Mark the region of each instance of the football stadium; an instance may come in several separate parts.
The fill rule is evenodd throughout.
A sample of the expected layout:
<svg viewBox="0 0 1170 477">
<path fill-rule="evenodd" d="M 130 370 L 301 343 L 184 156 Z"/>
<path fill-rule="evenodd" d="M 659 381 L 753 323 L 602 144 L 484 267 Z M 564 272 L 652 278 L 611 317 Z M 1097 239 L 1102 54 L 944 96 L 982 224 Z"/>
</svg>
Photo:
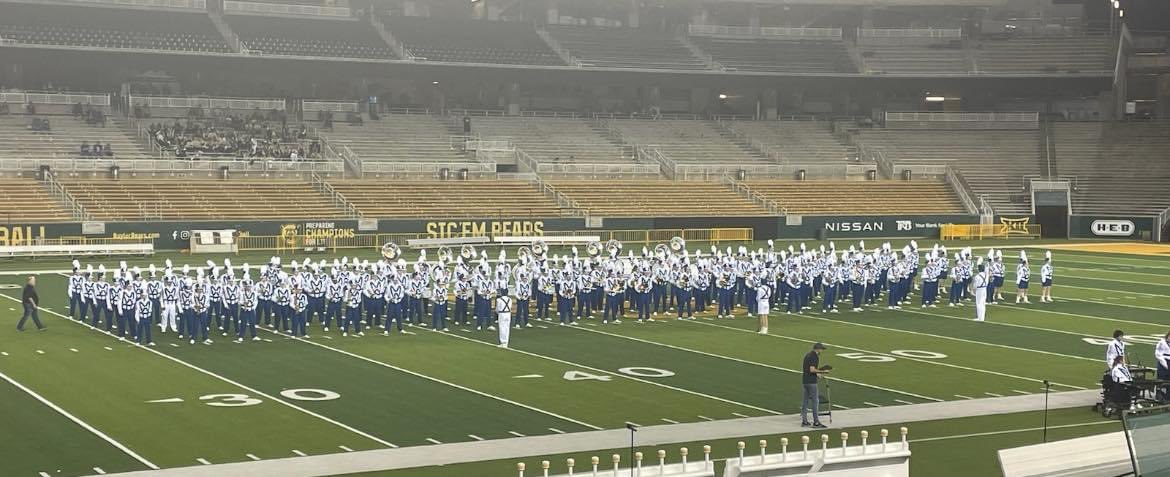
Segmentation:
<svg viewBox="0 0 1170 477">
<path fill-rule="evenodd" d="M 641 477 L 1170 476 L 1170 63 L 1170 3 L 1143 0 L 0 0 L 0 456 L 0 477 L 144 476 Z"/>
</svg>

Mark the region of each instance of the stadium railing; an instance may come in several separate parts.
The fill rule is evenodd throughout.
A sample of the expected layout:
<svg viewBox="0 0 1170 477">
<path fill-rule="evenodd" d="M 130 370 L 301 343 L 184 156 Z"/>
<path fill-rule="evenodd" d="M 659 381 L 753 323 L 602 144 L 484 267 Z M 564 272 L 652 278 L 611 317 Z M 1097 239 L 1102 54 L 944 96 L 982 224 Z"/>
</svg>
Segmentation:
<svg viewBox="0 0 1170 477">
<path fill-rule="evenodd" d="M 312 186 L 320 193 L 329 197 L 332 201 L 334 206 L 345 211 L 347 216 L 351 218 L 362 219 L 363 217 L 359 210 L 351 203 L 346 198 L 342 193 L 336 191 L 334 187 L 317 174 L 313 173 L 310 179 Z"/>
<path fill-rule="evenodd" d="M 951 128 L 958 127 L 966 129 L 1039 129 L 1039 112 L 980 112 L 962 113 L 940 112 L 886 112 L 884 117 L 886 128 Z"/>
<path fill-rule="evenodd" d="M 34 238 L 29 245 L 9 246 L 0 246 L 0 258 L 31 257 L 62 256 L 102 256 L 125 255 L 147 256 L 154 253 L 153 238 L 98 238 L 76 237 L 63 237 L 58 239 Z"/>
<path fill-rule="evenodd" d="M 959 197 L 963 204 L 969 214 L 975 214 L 979 213 L 978 208 L 973 199 L 969 185 L 964 177 L 958 169 L 947 165 L 945 168 L 945 181 L 949 184 Z"/>
<path fill-rule="evenodd" d="M 186 116 L 188 110 L 192 108 L 202 108 L 206 113 L 213 109 L 224 109 L 239 112 L 250 113 L 256 110 L 267 112 L 271 110 L 284 111 L 287 102 L 281 98 L 242 98 L 220 97 L 180 97 L 158 96 L 138 96 L 130 95 L 128 103 L 133 106 L 144 105 L 149 107 L 156 117 L 162 117 L 159 110 L 163 108 L 178 109 L 182 117 Z"/>
<path fill-rule="evenodd" d="M 0 158 L 0 172 L 36 171 L 41 166 L 49 166 L 52 170 L 60 172 L 95 173 L 109 173 L 112 167 L 117 166 L 120 173 L 179 173 L 196 172 L 219 173 L 225 166 L 230 173 L 307 173 L 342 174 L 344 170 L 342 163 L 327 161 L 291 161 L 282 159 L 260 158 L 225 159 L 117 159 L 93 158 L 89 159 L 31 158 L 12 159 L 8 158 Z"/>
<path fill-rule="evenodd" d="M 105 5 L 122 6 L 151 7 L 160 7 L 182 9 L 187 9 L 206 10 L 206 0 L 67 0 L 73 3 L 89 3 Z"/>
<path fill-rule="evenodd" d="M 358 113 L 360 107 L 359 103 L 355 101 L 342 101 L 320 100 L 304 100 L 302 103 L 302 110 L 305 112 L 318 112 L 322 111 L 341 112 L 351 112 Z"/>
<path fill-rule="evenodd" d="M 386 161 L 362 161 L 360 170 L 362 175 L 372 174 L 377 175 L 386 175 L 398 177 L 428 177 L 437 178 L 441 176 L 441 170 L 446 169 L 452 174 L 464 169 L 468 171 L 469 178 L 488 178 L 495 177 L 496 168 L 494 163 L 478 162 L 408 162 Z"/>
<path fill-rule="evenodd" d="M 1011 239 L 1020 238 L 1037 239 L 1041 237 L 1041 226 L 1037 224 L 1015 224 L 1010 222 L 997 224 L 943 224 L 940 228 L 940 240 L 972 240 L 995 239 Z"/>
<path fill-rule="evenodd" d="M 57 179 L 56 174 L 50 171 L 44 174 L 44 182 L 48 187 L 51 194 L 57 199 L 58 203 L 66 204 L 73 216 L 74 220 L 81 221 L 90 220 L 91 218 L 87 211 Z"/>
<path fill-rule="evenodd" d="M 688 25 L 688 34 L 695 36 L 723 36 L 746 37 L 787 37 L 810 38 L 841 39 L 842 35 L 842 28 L 812 28 L 790 27 L 761 27 L 739 26 L 707 25 Z"/>
<path fill-rule="evenodd" d="M 334 251 L 352 249 L 380 249 L 385 243 L 407 244 L 411 241 L 427 240 L 436 238 L 426 233 L 383 233 L 379 234 L 355 234 L 351 236 L 332 237 L 309 234 L 292 234 L 277 236 L 257 236 L 243 235 L 238 238 L 239 252 L 260 251 L 303 250 L 308 248 L 325 249 Z M 625 244 L 640 244 L 649 245 L 668 242 L 674 237 L 682 237 L 685 241 L 712 243 L 753 241 L 754 230 L 750 228 L 701 228 L 697 229 L 612 230 L 583 230 L 550 232 L 550 235 L 570 237 L 597 237 L 602 243 L 615 239 Z M 501 234 L 497 237 L 506 237 L 517 236 Z"/>
<path fill-rule="evenodd" d="M 0 92 L 0 103 L 6 103 L 13 105 L 33 104 L 38 105 L 56 105 L 71 106 L 75 104 L 87 104 L 91 106 L 110 106 L 111 100 L 109 95 L 85 93 L 25 92 Z M 20 108 L 12 108 L 8 114 L 23 114 L 24 110 Z"/>
<path fill-rule="evenodd" d="M 261 13 L 291 15 L 302 15 L 336 17 L 343 17 L 347 18 L 352 16 L 351 11 L 348 7 L 338 7 L 307 5 L 247 2 L 246 2 L 229 0 L 224 2 L 224 11 L 229 14 L 238 13 Z"/>
<path fill-rule="evenodd" d="M 721 182 L 730 186 L 733 191 L 763 207 L 773 214 L 787 216 L 788 214 L 787 208 L 777 201 L 766 197 L 756 191 L 752 190 L 747 184 L 737 180 L 730 175 L 723 175 L 720 179 Z"/>
</svg>

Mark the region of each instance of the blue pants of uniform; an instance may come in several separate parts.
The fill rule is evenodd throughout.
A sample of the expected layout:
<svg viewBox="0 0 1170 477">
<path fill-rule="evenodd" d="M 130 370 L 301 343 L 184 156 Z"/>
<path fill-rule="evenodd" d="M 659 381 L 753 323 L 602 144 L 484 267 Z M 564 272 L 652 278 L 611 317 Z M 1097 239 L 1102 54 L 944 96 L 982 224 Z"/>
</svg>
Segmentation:
<svg viewBox="0 0 1170 477">
<path fill-rule="evenodd" d="M 91 319 L 91 327 L 97 328 L 101 319 L 101 314 L 106 311 L 106 300 L 97 300 L 91 303 L 91 309 L 92 314 Z"/>
<path fill-rule="evenodd" d="M 222 330 L 224 329 L 223 320 L 224 311 L 223 304 L 219 299 L 213 297 L 210 301 L 210 306 L 208 312 L 209 321 L 215 321 L 215 326 Z"/>
<path fill-rule="evenodd" d="M 306 312 L 306 323 L 311 325 L 313 317 L 315 315 L 320 323 L 324 323 L 326 316 L 326 307 L 324 297 L 317 296 L 319 297 L 309 297 L 309 301 L 308 308 Z"/>
<path fill-rule="evenodd" d="M 746 291 L 747 290 L 745 278 L 741 277 L 737 277 L 735 281 L 735 285 L 732 291 L 731 302 L 731 306 L 734 307 L 744 302 Z"/>
<path fill-rule="evenodd" d="M 70 296 L 69 312 L 69 316 L 74 319 L 78 319 L 78 317 L 74 311 L 80 309 L 82 318 L 81 317 L 81 321 L 84 321 L 84 311 L 85 305 L 82 299 L 80 294 L 74 294 Z"/>
<path fill-rule="evenodd" d="M 537 292 L 537 320 L 548 319 L 548 314 L 551 298 L 552 297 L 542 292 Z"/>
<path fill-rule="evenodd" d="M 437 302 L 432 306 L 432 329 L 436 330 L 440 330 L 447 327 L 446 320 L 447 320 L 448 306 L 446 302 Z"/>
<path fill-rule="evenodd" d="M 677 316 L 681 318 L 684 316 L 684 310 L 685 312 L 685 316 L 691 317 L 694 315 L 691 304 L 691 296 L 692 292 L 688 289 L 682 289 L 680 288 L 678 292 Z"/>
<path fill-rule="evenodd" d="M 559 319 L 561 324 L 569 324 L 573 322 L 573 317 L 574 299 L 562 296 L 558 298 L 558 303 Z"/>
<path fill-rule="evenodd" d="M 402 331 L 403 327 L 403 310 L 404 302 L 387 302 L 387 317 L 385 323 L 385 330 L 389 331 L 391 327 L 391 322 L 395 323 L 398 331 Z"/>
<path fill-rule="evenodd" d="M 86 300 L 82 299 L 79 302 L 79 306 L 78 321 L 85 323 L 87 318 L 88 312 L 90 305 Z"/>
<path fill-rule="evenodd" d="M 605 308 L 603 314 L 603 321 L 607 322 L 611 320 L 618 320 L 620 316 L 620 305 L 622 300 L 622 296 L 619 292 L 618 294 L 607 294 Z"/>
<path fill-rule="evenodd" d="M 648 292 L 636 294 L 637 298 L 638 318 L 639 321 L 650 319 L 650 302 L 651 294 Z"/>
<path fill-rule="evenodd" d="M 322 321 L 323 327 L 328 328 L 336 319 L 340 324 L 341 314 L 341 302 L 337 301 L 329 301 Z"/>
<path fill-rule="evenodd" d="M 454 322 L 457 324 L 468 324 L 468 303 L 466 299 L 456 297 L 454 311 Z"/>
<path fill-rule="evenodd" d="M 200 313 L 189 313 L 186 321 L 188 322 L 187 327 L 190 339 L 195 339 L 198 335 L 200 340 L 208 340 L 208 329 L 210 325 L 211 318 L 208 312 L 205 311 Z"/>
<path fill-rule="evenodd" d="M 351 326 L 353 327 L 355 333 L 363 331 L 362 330 L 360 319 L 360 309 L 357 307 L 346 308 L 345 314 L 346 318 L 343 327 L 343 332 L 348 333 Z"/>
<path fill-rule="evenodd" d="M 474 315 L 477 328 L 485 328 L 492 325 L 490 309 L 488 300 L 487 300 L 477 295 L 475 302 L 475 306 Z"/>
<path fill-rule="evenodd" d="M 954 304 L 959 303 L 961 297 L 961 293 L 960 289 L 962 285 L 961 286 L 962 281 L 953 281 L 950 286 L 948 295 L 949 297 L 949 303 Z"/>
<path fill-rule="evenodd" d="M 141 344 L 148 344 L 153 342 L 151 334 L 152 332 L 152 324 L 150 318 L 137 320 L 137 328 L 136 343 Z"/>
<path fill-rule="evenodd" d="M 261 298 L 258 302 L 257 317 L 258 315 L 258 323 L 262 320 L 264 325 L 271 325 L 271 302 Z"/>
<path fill-rule="evenodd" d="M 654 314 L 665 310 L 664 302 L 665 286 L 661 284 L 656 284 L 651 286 L 651 300 Z"/>
<path fill-rule="evenodd" d="M 234 330 L 237 334 L 240 328 L 239 313 L 239 305 L 236 303 L 225 303 L 223 308 L 224 316 L 224 328 L 225 332 L 229 332 L 232 328 L 233 324 L 235 326 Z"/>
<path fill-rule="evenodd" d="M 791 290 L 786 310 L 789 313 L 797 312 L 798 314 L 801 310 L 804 302 L 803 290 L 801 288 L 789 286 Z"/>
<path fill-rule="evenodd" d="M 725 288 L 718 288 L 718 309 L 717 316 L 730 316 L 732 313 L 732 298 L 733 290 Z"/>
<path fill-rule="evenodd" d="M 852 285 L 851 295 L 852 301 L 852 305 L 854 309 L 860 309 L 862 306 L 862 302 L 864 297 L 865 291 L 865 287 L 863 283 L 858 283 L 854 282 Z"/>
<path fill-rule="evenodd" d="M 518 299 L 516 311 L 514 319 L 514 326 L 521 327 L 528 325 L 529 321 L 530 311 L 529 309 L 530 299 Z"/>
<path fill-rule="evenodd" d="M 592 291 L 583 291 L 581 293 L 576 301 L 576 316 L 579 320 L 584 317 L 588 317 L 592 315 Z"/>
<path fill-rule="evenodd" d="M 296 337 L 302 337 L 306 335 L 306 325 L 307 307 L 303 310 L 294 310 L 292 314 L 292 335 Z"/>
<path fill-rule="evenodd" d="M 127 313 L 116 312 L 116 319 L 117 323 L 116 327 L 117 331 L 117 336 L 121 337 L 125 337 L 127 330 Z"/>
<path fill-rule="evenodd" d="M 831 284 L 825 287 L 824 294 L 822 300 L 822 313 L 832 309 L 836 309 L 836 301 L 838 288 L 835 284 Z"/>
<path fill-rule="evenodd" d="M 368 325 L 372 328 L 381 326 L 382 318 L 384 311 L 384 307 L 385 301 L 379 298 L 371 298 L 368 303 L 366 308 Z"/>
<path fill-rule="evenodd" d="M 891 306 L 890 307 L 899 305 L 899 282 L 890 282 L 889 285 L 889 290 L 887 294 L 887 306 Z"/>
<path fill-rule="evenodd" d="M 242 310 L 240 316 L 241 326 L 238 326 L 237 337 L 241 339 L 244 338 L 245 331 L 249 331 L 251 339 L 257 336 L 256 330 L 257 318 L 256 310 Z"/>
<path fill-rule="evenodd" d="M 929 305 L 934 304 L 934 301 L 937 294 L 938 285 L 936 281 L 923 281 L 923 291 L 921 299 L 921 303 L 924 305 Z"/>
<path fill-rule="evenodd" d="M 278 330 L 289 331 L 290 321 L 291 321 L 292 309 L 290 305 L 277 305 L 277 315 L 275 321 L 275 326 Z"/>
</svg>

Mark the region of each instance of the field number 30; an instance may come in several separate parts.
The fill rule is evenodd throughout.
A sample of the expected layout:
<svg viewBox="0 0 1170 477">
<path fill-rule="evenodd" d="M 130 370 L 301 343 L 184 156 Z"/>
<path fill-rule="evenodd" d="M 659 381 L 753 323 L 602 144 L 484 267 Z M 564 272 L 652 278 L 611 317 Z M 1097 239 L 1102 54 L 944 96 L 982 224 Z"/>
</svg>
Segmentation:
<svg viewBox="0 0 1170 477">
<path fill-rule="evenodd" d="M 211 394 L 198 397 L 207 405 L 215 407 L 246 407 L 261 404 L 263 400 L 244 394 Z M 290 389 L 281 391 L 280 395 L 291 400 L 306 401 L 328 401 L 340 398 L 340 394 L 332 391 L 317 389 L 303 388 L 305 389 Z"/>
<path fill-rule="evenodd" d="M 883 363 L 896 361 L 896 357 L 883 354 L 875 354 L 859 352 L 849 352 L 847 353 L 838 353 L 837 356 L 848 359 L 866 363 Z M 948 357 L 944 354 L 935 352 L 918 350 L 892 350 L 890 354 L 906 358 L 917 359 L 944 359 Z"/>
</svg>

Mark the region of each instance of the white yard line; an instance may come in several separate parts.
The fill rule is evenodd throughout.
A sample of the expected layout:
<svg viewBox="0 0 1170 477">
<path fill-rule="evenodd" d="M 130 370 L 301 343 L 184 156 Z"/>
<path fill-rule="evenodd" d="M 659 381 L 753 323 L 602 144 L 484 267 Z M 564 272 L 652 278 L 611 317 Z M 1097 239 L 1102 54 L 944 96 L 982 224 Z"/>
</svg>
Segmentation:
<svg viewBox="0 0 1170 477">
<path fill-rule="evenodd" d="M 582 330 L 588 332 L 597 333 L 644 343 L 717 358 L 783 371 L 795 374 L 800 374 L 799 370 L 781 367 L 707 352 L 633 337 L 594 330 Z M 851 384 L 919 398 L 932 401 L 942 401 L 942 399 L 935 398 L 864 383 L 834 377 L 834 381 L 843 382 Z M 755 334 L 754 332 L 712 323 L 703 323 L 695 321 L 683 321 L 686 323 L 723 328 L 748 332 Z"/>
<path fill-rule="evenodd" d="M 431 381 L 506 403 L 560 419 L 569 422 L 596 430 L 602 430 L 602 428 L 594 425 L 515 401 L 454 383 L 396 366 L 377 360 L 323 344 L 301 339 L 297 340 L 301 342 L 326 349 L 357 359 Z M 444 334 L 448 336 L 456 336 L 449 334 Z"/>
<path fill-rule="evenodd" d="M 740 413 L 734 412 L 733 411 L 732 415 L 743 418 L 749 418 L 750 416 Z"/>
<path fill-rule="evenodd" d="M 478 441 L 482 441 L 486 439 L 484 439 L 476 435 L 470 434 L 469 433 L 468 437 L 474 440 Z"/>
<path fill-rule="evenodd" d="M 107 473 L 104 470 L 99 467 L 93 467 L 94 472 L 95 472 L 99 475 L 103 475 Z"/>
<path fill-rule="evenodd" d="M 262 459 L 252 454 L 246 454 L 246 457 L 253 461 L 258 461 Z"/>
<path fill-rule="evenodd" d="M 211 462 L 203 458 L 197 458 L 196 461 L 203 465 L 211 465 Z"/>
<path fill-rule="evenodd" d="M 672 424 L 679 424 L 679 421 L 676 421 L 671 419 L 665 418 L 661 418 L 660 420 L 667 423 Z"/>
<path fill-rule="evenodd" d="M 0 378 L 8 382 L 17 388 L 23 391 L 53 410 L 115 447 L 149 468 L 157 470 L 159 467 L 119 442 L 78 418 L 57 405 L 1 372 L 0 373 Z"/>
<path fill-rule="evenodd" d="M 616 376 L 626 379 L 664 388 L 679 392 L 690 394 L 764 412 L 771 414 L 777 415 L 782 414 L 777 411 L 742 403 L 723 398 L 648 380 L 628 375 L 621 373 L 617 373 Z M 598 373 L 610 373 L 608 371 L 561 359 L 526 351 L 511 347 L 507 348 L 499 348 L 493 344 L 470 338 L 449 334 L 447 336 L 468 341 L 495 348 L 540 358 L 584 369 Z M 591 330 L 585 330 L 592 332 L 598 332 Z"/>
<path fill-rule="evenodd" d="M 894 401 L 903 404 L 905 404 L 910 405 L 915 403 L 909 401 L 898 399 L 894 399 Z"/>
<path fill-rule="evenodd" d="M 442 444 L 442 442 L 437 440 L 433 438 L 428 438 L 425 440 L 433 444 Z"/>
<path fill-rule="evenodd" d="M 346 452 L 354 452 L 354 450 L 353 449 L 343 445 L 341 445 L 337 447 Z"/>
<path fill-rule="evenodd" d="M 845 410 L 849 410 L 853 408 L 837 404 L 833 404 L 832 407 L 838 409 Z"/>
<path fill-rule="evenodd" d="M 985 395 L 992 397 L 1003 397 L 1003 395 L 995 393 L 988 392 L 984 392 Z"/>
<path fill-rule="evenodd" d="M 705 421 L 715 421 L 715 419 L 706 416 L 700 415 L 697 416 L 697 417 Z"/>
<path fill-rule="evenodd" d="M 863 404 L 864 404 L 871 407 L 882 407 L 879 405 L 874 403 L 868 402 L 863 402 Z"/>
<path fill-rule="evenodd" d="M 1136 281 L 1115 279 L 1092 277 L 1080 275 L 1060 274 L 1059 278 L 1067 277 L 1071 278 L 1091 280 L 1106 281 L 1131 284 L 1170 287 L 1170 284 L 1157 283 L 1145 281 Z M 1068 286 L 1074 288 L 1084 288 L 1082 287 L 1076 287 L 1062 283 L 1057 286 L 1063 287 Z M 1109 271 L 1107 270 L 1099 270 L 1102 271 Z"/>
<path fill-rule="evenodd" d="M 557 434 L 565 434 L 565 432 L 555 428 L 551 428 L 551 427 L 547 429 Z"/>
<path fill-rule="evenodd" d="M 299 456 L 303 457 L 307 457 L 307 454 L 299 450 L 294 449 L 292 452 L 293 453 Z"/>
<path fill-rule="evenodd" d="M 161 352 L 149 347 L 142 346 L 141 349 L 209 376 L 248 391 L 255 395 L 264 397 L 270 400 L 342 428 L 391 448 L 390 443 L 358 429 L 296 405 L 275 397 L 269 394 L 243 384 Z M 89 327 L 89 326 L 71 319 L 63 314 L 47 309 L 39 307 L 46 312 L 59 317 L 80 326 Z M 10 300 L 19 302 L 19 300 L 5 294 L 0 294 L 1 296 Z"/>
<path fill-rule="evenodd" d="M 527 436 L 523 434 L 515 431 L 508 431 L 508 433 L 516 437 L 525 437 Z"/>
<path fill-rule="evenodd" d="M 962 399 L 971 400 L 975 398 L 973 398 L 968 396 L 956 394 L 954 396 Z"/>
</svg>

